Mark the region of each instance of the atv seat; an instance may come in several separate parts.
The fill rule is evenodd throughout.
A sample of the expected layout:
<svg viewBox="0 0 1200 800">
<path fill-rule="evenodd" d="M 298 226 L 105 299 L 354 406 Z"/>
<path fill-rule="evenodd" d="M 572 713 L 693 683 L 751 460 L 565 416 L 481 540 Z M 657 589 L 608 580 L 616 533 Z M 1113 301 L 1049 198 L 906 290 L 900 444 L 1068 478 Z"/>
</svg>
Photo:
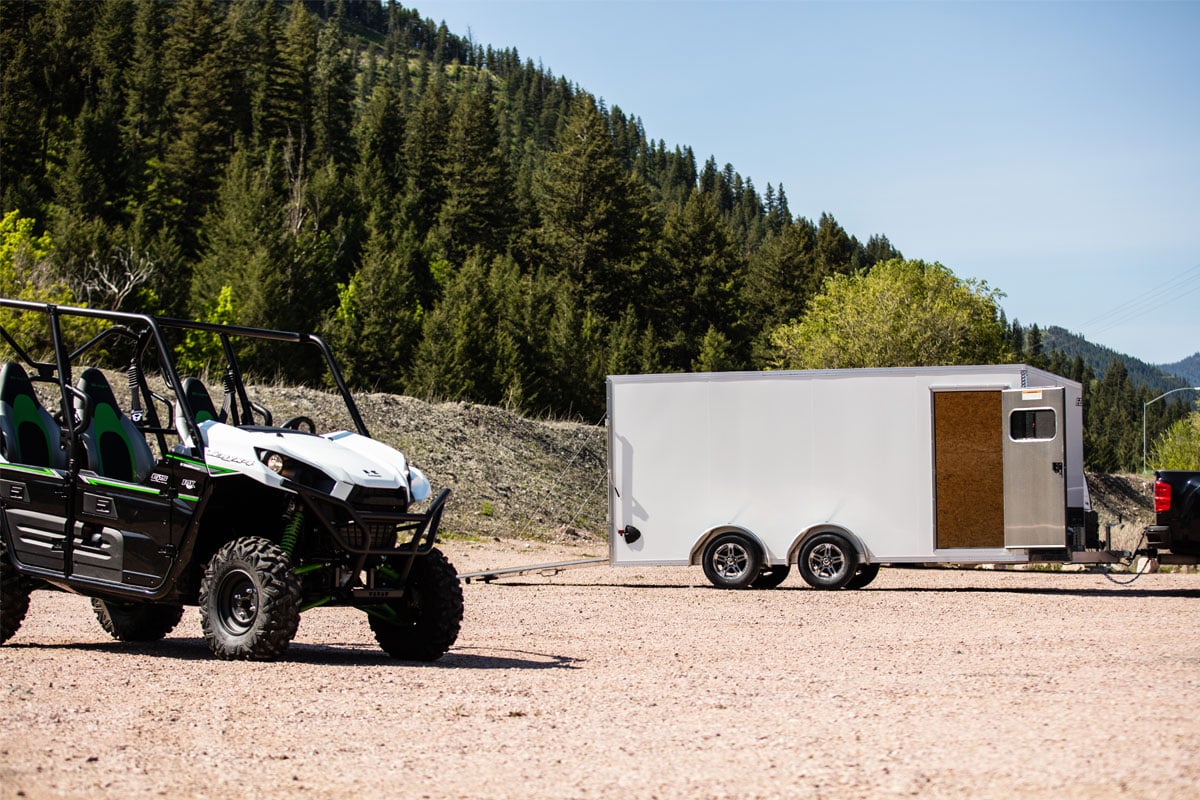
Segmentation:
<svg viewBox="0 0 1200 800">
<path fill-rule="evenodd" d="M 193 377 L 188 377 L 182 383 L 184 394 L 184 401 L 190 414 L 197 424 L 211 420 L 224 422 L 226 417 L 224 410 L 218 413 L 206 388 L 200 379 Z"/>
<path fill-rule="evenodd" d="M 142 433 L 120 410 L 108 381 L 98 369 L 89 368 L 82 373 L 76 386 L 87 395 L 92 405 L 91 419 L 82 437 L 86 453 L 86 462 L 89 468 L 106 477 L 131 482 L 140 482 L 154 466 L 155 461 Z"/>
<path fill-rule="evenodd" d="M 26 372 L 17 362 L 6 362 L 0 370 L 0 453 L 11 462 L 45 467 L 66 468 L 66 454 L 62 446 L 62 430 L 47 410 L 41 405 Z"/>
<path fill-rule="evenodd" d="M 197 445 L 192 440 L 186 419 L 191 417 L 198 425 L 207 421 L 225 422 L 227 418 L 225 410 L 217 411 L 206 388 L 200 378 L 190 377 L 182 381 L 183 394 L 176 405 L 176 429 L 180 437 L 181 445 L 185 451 L 192 449 Z"/>
</svg>

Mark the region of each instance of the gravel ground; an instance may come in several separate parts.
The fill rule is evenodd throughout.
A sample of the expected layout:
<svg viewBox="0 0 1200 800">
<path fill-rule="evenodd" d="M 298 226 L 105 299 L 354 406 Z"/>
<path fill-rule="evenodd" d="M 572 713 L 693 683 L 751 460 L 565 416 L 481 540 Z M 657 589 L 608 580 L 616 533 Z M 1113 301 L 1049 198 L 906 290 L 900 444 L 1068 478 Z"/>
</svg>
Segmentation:
<svg viewBox="0 0 1200 800">
<path fill-rule="evenodd" d="M 415 797 L 558 798 L 879 798 L 1194 798 L 1200 793 L 1200 726 L 1192 702 L 1200 683 L 1200 574 L 1153 574 L 1123 589 L 1098 574 L 888 569 L 866 591 L 816 592 L 794 575 L 777 591 L 726 592 L 708 588 L 698 568 L 617 569 L 601 566 L 465 585 L 466 615 L 458 645 L 433 666 L 390 662 L 376 648 L 363 615 L 341 608 L 306 612 L 292 648 L 276 664 L 228 663 L 210 658 L 193 608 L 173 635 L 151 647 L 108 641 L 83 598 L 38 591 L 23 629 L 0 652 L 0 797 L 393 798 Z M 445 548 L 460 571 L 604 555 L 599 546 L 451 541 Z"/>
</svg>

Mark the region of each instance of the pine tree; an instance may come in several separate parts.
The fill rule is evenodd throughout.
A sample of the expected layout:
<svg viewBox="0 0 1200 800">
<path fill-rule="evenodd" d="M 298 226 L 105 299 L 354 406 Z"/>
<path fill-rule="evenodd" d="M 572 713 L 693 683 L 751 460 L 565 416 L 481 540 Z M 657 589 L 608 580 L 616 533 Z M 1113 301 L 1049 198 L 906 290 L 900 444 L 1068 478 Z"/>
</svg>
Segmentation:
<svg viewBox="0 0 1200 800">
<path fill-rule="evenodd" d="M 537 235 L 548 264 L 566 274 L 580 288 L 584 304 L 610 319 L 623 307 L 638 266 L 639 250 L 646 225 L 644 200 L 622 166 L 593 97 L 581 94 L 575 101 L 556 146 L 534 178 L 534 191 L 543 224 Z"/>
<path fill-rule="evenodd" d="M 854 248 L 851 238 L 833 216 L 827 213 L 822 213 L 817 228 L 816 254 L 820 279 L 836 274 L 847 274 L 851 271 Z"/>
<path fill-rule="evenodd" d="M 660 248 L 663 273 L 653 289 L 654 318 L 662 321 L 661 334 L 667 347 L 666 364 L 677 369 L 689 369 L 698 354 L 707 330 L 713 328 L 737 343 L 746 337 L 737 329 L 738 317 L 735 311 L 735 285 L 744 268 L 728 224 L 722 219 L 716 195 L 697 192 L 692 193 L 683 208 L 669 214 L 663 233 Z"/>
<path fill-rule="evenodd" d="M 401 210 L 401 217 L 405 226 L 411 226 L 423 243 L 435 223 L 437 213 L 444 201 L 445 191 L 442 175 L 446 156 L 447 130 L 450 118 L 450 111 L 447 101 L 447 87 L 443 75 L 439 71 L 429 81 L 406 125 L 403 158 L 406 175 Z"/>
<path fill-rule="evenodd" d="M 408 389 L 410 374 L 420 338 L 425 309 L 421 306 L 419 287 L 425 283 L 420 273 L 425 267 L 418 243 L 411 234 L 394 242 L 389 230 L 372 225 L 361 266 L 350 282 L 340 287 L 338 308 L 329 327 L 330 340 L 343 365 L 346 379 L 354 385 L 380 391 L 399 392 Z"/>
<path fill-rule="evenodd" d="M 221 8 L 201 0 L 180 0 L 163 44 L 163 70 L 174 79 L 166 101 L 174 116 L 175 126 L 164 153 L 161 175 L 153 179 L 163 181 L 162 191 L 157 200 L 187 249 L 194 252 L 199 248 L 195 233 L 210 201 L 214 198 L 221 170 L 230 152 L 230 66 L 227 56 L 218 46 L 220 39 Z"/>
<path fill-rule="evenodd" d="M 298 141 L 306 141 L 311 134 L 313 84 L 318 52 L 318 28 L 316 19 L 308 12 L 303 2 L 292 2 L 284 29 L 282 45 L 280 49 L 281 63 L 277 79 L 277 89 L 279 124 L 284 132 Z"/>
<path fill-rule="evenodd" d="M 143 224 L 156 229 L 161 228 L 163 213 L 158 199 L 161 188 L 153 185 L 154 176 L 161 173 L 154 165 L 161 163 L 165 148 L 170 120 L 166 105 L 169 88 L 163 65 L 163 45 L 169 20 L 169 7 L 161 3 L 139 3 L 136 7 L 130 50 L 130 62 L 125 75 L 126 92 L 121 124 L 121 149 L 125 155 L 129 177 L 122 202 L 127 216 L 136 215 L 140 210 Z"/>
<path fill-rule="evenodd" d="M 1029 365 L 1041 368 L 1045 366 L 1045 360 L 1044 347 L 1041 332 L 1036 322 L 1027 332 L 1025 340 L 1025 357 Z"/>
<path fill-rule="evenodd" d="M 779 234 L 771 237 L 750 257 L 745 278 L 741 285 L 742 324 L 754 339 L 752 363 L 760 367 L 769 364 L 772 352 L 769 343 L 769 333 L 783 323 L 799 318 L 806 306 L 820 271 L 816 253 L 817 231 L 811 221 L 801 218 L 781 229 Z"/>
<path fill-rule="evenodd" d="M 377 83 L 361 115 L 355 132 L 358 148 L 356 170 L 359 193 L 362 203 L 368 214 L 376 216 L 372 226 L 390 226 L 399 212 L 399 199 L 405 184 L 403 152 L 405 121 L 402 96 L 397 89 L 395 76 L 389 76 Z"/>
<path fill-rule="evenodd" d="M 496 402 L 499 394 L 493 370 L 496 363 L 496 305 L 490 291 L 487 263 L 477 255 L 473 255 L 448 280 L 442 299 L 425 318 L 420 345 L 416 354 L 412 387 L 415 392 L 429 398 L 468 399 L 484 402 Z"/>
<path fill-rule="evenodd" d="M 486 255 L 502 252 L 507 240 L 512 201 L 500 148 L 496 123 L 492 112 L 491 95 L 485 77 L 476 86 L 462 94 L 451 118 L 442 178 L 446 198 L 438 214 L 435 237 L 437 250 L 451 263 L 459 263 L 476 248 L 481 248 Z"/>
<path fill-rule="evenodd" d="M 354 68 L 340 29 L 340 16 L 336 15 L 321 28 L 318 35 L 316 60 L 312 83 L 313 158 L 319 162 L 331 160 L 340 165 L 347 163 L 351 156 L 351 129 L 353 125 Z"/>
</svg>

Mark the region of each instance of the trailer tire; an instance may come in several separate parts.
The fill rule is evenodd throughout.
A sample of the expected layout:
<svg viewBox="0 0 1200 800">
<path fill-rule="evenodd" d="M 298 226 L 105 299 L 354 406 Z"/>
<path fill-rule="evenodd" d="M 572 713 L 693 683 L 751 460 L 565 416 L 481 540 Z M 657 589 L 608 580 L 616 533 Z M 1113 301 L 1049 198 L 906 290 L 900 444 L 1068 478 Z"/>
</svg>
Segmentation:
<svg viewBox="0 0 1200 800">
<path fill-rule="evenodd" d="M 750 586 L 760 577 L 762 558 L 761 552 L 757 544 L 744 535 L 736 533 L 725 533 L 714 538 L 705 549 L 702 562 L 705 575 L 714 586 L 725 589 L 744 589 Z"/>
<path fill-rule="evenodd" d="M 829 532 L 815 535 L 806 541 L 799 552 L 798 567 L 802 577 L 813 588 L 829 590 L 840 589 L 848 585 L 856 575 L 858 563 L 857 551 L 849 540 L 840 534 Z"/>
<path fill-rule="evenodd" d="M 772 589 L 778 587 L 788 576 L 790 569 L 789 563 L 783 565 L 769 566 L 765 568 L 751 584 L 751 588 L 756 589 Z"/>
<path fill-rule="evenodd" d="M 877 576 L 880 568 L 878 564 L 863 564 L 858 569 L 853 578 L 846 584 L 846 588 L 851 589 L 862 589 L 871 583 Z"/>
</svg>

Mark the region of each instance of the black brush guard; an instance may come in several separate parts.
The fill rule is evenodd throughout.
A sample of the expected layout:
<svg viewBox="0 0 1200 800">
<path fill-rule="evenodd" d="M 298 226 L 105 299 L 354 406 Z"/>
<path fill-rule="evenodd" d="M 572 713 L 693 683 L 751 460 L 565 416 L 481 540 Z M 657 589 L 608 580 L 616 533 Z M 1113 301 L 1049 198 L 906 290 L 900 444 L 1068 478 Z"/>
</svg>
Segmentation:
<svg viewBox="0 0 1200 800">
<path fill-rule="evenodd" d="M 323 527 L 332 535 L 339 546 L 348 553 L 360 556 L 415 556 L 427 554 L 434 546 L 445 504 L 450 494 L 450 488 L 443 488 L 424 513 L 369 510 L 327 495 L 315 493 L 302 487 L 296 486 L 309 509 L 315 514 Z"/>
</svg>

